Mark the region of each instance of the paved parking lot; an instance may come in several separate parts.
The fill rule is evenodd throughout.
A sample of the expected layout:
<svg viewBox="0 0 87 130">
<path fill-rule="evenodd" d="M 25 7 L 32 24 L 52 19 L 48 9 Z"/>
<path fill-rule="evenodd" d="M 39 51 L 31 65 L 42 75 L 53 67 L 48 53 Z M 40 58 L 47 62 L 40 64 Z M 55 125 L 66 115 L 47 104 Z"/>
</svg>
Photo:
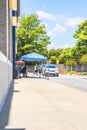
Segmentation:
<svg viewBox="0 0 87 130">
<path fill-rule="evenodd" d="M 70 87 L 72 87 L 83 91 L 87 91 L 87 76 L 83 76 L 71 75 L 59 75 L 59 77 L 50 77 L 50 79 L 56 82 L 62 83 L 69 86 Z"/>
<path fill-rule="evenodd" d="M 83 91 L 78 90 L 73 88 L 67 87 L 67 86 L 51 80 L 50 79 L 48 80 L 44 78 L 32 77 L 28 77 L 30 78 L 22 78 L 15 80 L 14 81 L 14 88 L 12 88 L 11 92 L 10 92 L 8 100 L 1 114 L 0 119 L 0 130 L 87 130 L 87 93 Z"/>
</svg>

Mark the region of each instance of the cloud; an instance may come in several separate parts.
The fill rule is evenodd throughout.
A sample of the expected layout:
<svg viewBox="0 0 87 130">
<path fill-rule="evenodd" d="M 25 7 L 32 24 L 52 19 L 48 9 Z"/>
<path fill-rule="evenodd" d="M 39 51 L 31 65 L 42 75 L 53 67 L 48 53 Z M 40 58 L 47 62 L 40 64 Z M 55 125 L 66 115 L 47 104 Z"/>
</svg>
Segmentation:
<svg viewBox="0 0 87 130">
<path fill-rule="evenodd" d="M 45 19 L 46 20 L 53 21 L 57 23 L 61 23 L 67 26 L 71 27 L 75 27 L 86 19 L 82 18 L 83 17 L 70 17 L 63 15 L 56 15 L 56 16 L 50 13 L 43 11 L 38 10 L 36 13 L 37 13 L 39 17 Z"/>
<path fill-rule="evenodd" d="M 49 50 L 54 49 L 56 49 L 56 44 L 52 42 L 52 43 L 47 46 L 48 51 Z"/>
<path fill-rule="evenodd" d="M 73 45 L 69 44 L 61 44 L 52 42 L 52 43 L 47 46 L 47 48 L 48 50 L 55 49 L 55 50 L 59 48 L 64 48 L 62 49 L 69 48 L 73 47 Z"/>
<path fill-rule="evenodd" d="M 47 35 L 51 37 L 53 39 L 55 38 L 56 40 L 60 34 L 60 37 L 64 36 L 62 34 L 67 31 L 68 32 L 68 30 L 71 34 L 72 32 L 73 27 L 75 29 L 76 26 L 85 20 L 84 18 L 80 17 L 76 16 L 78 17 L 70 17 L 63 15 L 54 15 L 50 13 L 43 11 L 38 10 L 36 13 L 38 14 L 38 17 L 44 21 L 46 29 L 47 29 Z M 52 43 L 51 44 L 47 46 L 48 51 L 49 50 L 55 48 L 53 49 L 61 48 L 65 48 L 72 47 L 71 44 L 61 43 L 57 43 L 53 42 L 53 41 L 52 39 Z M 68 33 L 66 33 L 66 37 L 68 34 Z M 74 41 L 72 44 L 73 46 Z M 73 37 L 73 34 L 72 35 Z M 65 40 L 66 42 L 66 39 Z"/>
<path fill-rule="evenodd" d="M 62 49 L 69 48 L 73 47 L 73 45 L 69 44 L 61 44 L 63 45 L 59 45 L 58 48 L 64 48 Z"/>
<path fill-rule="evenodd" d="M 35 13 L 41 18 L 43 18 L 48 20 L 55 21 L 56 20 L 56 16 L 53 15 L 49 13 L 43 11 L 39 11 L 39 10 Z"/>
<path fill-rule="evenodd" d="M 75 17 L 77 18 L 71 17 L 67 17 L 64 23 L 65 23 L 65 25 L 72 27 L 74 27 L 78 25 L 79 24 L 84 21 L 84 18 L 80 17 Z"/>
<path fill-rule="evenodd" d="M 53 37 L 54 35 L 54 37 L 65 32 L 67 30 L 65 28 L 58 24 L 56 24 L 56 25 L 52 30 L 48 31 L 48 35 Z"/>
</svg>

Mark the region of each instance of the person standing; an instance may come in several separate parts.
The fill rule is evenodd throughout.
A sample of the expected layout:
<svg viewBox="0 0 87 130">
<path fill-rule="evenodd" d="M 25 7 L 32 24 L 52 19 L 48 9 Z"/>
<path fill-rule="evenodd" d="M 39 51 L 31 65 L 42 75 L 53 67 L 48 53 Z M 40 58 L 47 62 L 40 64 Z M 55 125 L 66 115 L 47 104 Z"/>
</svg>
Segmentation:
<svg viewBox="0 0 87 130">
<path fill-rule="evenodd" d="M 42 72 L 42 68 L 39 64 L 38 73 L 39 73 L 39 77 L 41 77 Z"/>
<path fill-rule="evenodd" d="M 22 67 L 21 72 L 22 74 L 23 72 L 23 77 L 27 77 L 26 72 L 26 64 Z"/>
<path fill-rule="evenodd" d="M 32 73 L 38 75 L 38 66 L 37 63 L 34 67 L 34 73 Z"/>
</svg>

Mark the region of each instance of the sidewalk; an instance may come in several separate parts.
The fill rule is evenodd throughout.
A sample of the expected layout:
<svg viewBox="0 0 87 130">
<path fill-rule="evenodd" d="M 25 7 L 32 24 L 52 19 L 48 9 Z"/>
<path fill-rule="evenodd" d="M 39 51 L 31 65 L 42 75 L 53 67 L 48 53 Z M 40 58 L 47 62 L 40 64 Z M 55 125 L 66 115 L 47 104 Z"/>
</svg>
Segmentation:
<svg viewBox="0 0 87 130">
<path fill-rule="evenodd" d="M 87 130 L 87 93 L 79 90 L 73 89 L 75 88 L 70 88 L 66 86 L 56 82 L 42 78 L 34 77 L 36 78 L 30 77 L 28 78 L 22 78 L 14 80 L 14 88 L 10 91 L 8 99 L 2 112 L 0 115 L 0 130 Z"/>
</svg>

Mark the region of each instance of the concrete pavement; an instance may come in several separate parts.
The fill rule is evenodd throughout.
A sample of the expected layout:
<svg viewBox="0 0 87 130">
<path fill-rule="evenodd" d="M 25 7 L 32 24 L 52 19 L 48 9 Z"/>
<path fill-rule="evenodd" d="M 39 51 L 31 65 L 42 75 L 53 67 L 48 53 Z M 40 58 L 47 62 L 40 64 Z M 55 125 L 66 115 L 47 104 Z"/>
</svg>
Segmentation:
<svg viewBox="0 0 87 130">
<path fill-rule="evenodd" d="M 8 99 L 2 112 L 0 115 L 0 130 L 87 130 L 87 92 L 85 92 L 71 88 L 56 82 L 42 78 L 34 77 L 30 76 L 29 78 L 22 78 L 14 80 L 14 86 L 10 91 Z"/>
</svg>

